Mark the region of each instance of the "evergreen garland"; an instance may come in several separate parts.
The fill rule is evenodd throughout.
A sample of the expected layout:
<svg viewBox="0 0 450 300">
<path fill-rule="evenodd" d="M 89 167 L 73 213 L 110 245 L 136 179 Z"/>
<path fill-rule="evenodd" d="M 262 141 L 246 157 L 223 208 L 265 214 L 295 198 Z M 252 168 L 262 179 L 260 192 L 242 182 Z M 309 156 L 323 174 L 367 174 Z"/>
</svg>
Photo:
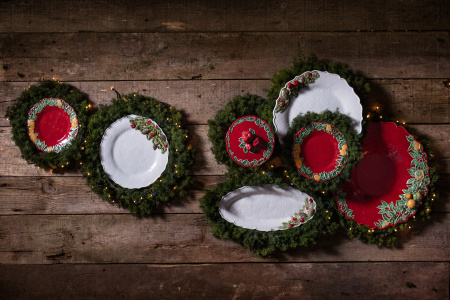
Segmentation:
<svg viewBox="0 0 450 300">
<path fill-rule="evenodd" d="M 260 118 L 267 122 L 274 133 L 274 131 L 272 111 L 266 107 L 269 105 L 268 100 L 256 95 L 247 94 L 242 96 L 238 95 L 233 98 L 226 106 L 226 107 L 217 113 L 213 120 L 208 120 L 209 129 L 208 136 L 212 144 L 212 151 L 218 163 L 226 165 L 229 170 L 236 170 L 242 172 L 257 173 L 261 172 L 261 169 L 265 168 L 265 164 L 258 167 L 246 168 L 239 165 L 228 155 L 225 136 L 230 126 L 239 118 L 250 115 Z M 277 150 L 279 143 L 275 144 L 275 149 L 272 155 L 272 159 L 280 152 Z"/>
<path fill-rule="evenodd" d="M 92 190 L 105 200 L 112 203 L 116 203 L 119 207 L 125 207 L 133 214 L 140 216 L 147 216 L 162 203 L 166 203 L 177 195 L 185 196 L 188 188 L 193 181 L 189 174 L 189 169 L 194 162 L 195 150 L 189 142 L 188 130 L 182 128 L 182 114 L 174 108 L 155 99 L 137 94 L 124 95 L 121 99 L 113 99 L 111 105 L 107 106 L 101 105 L 96 113 L 91 119 L 88 126 L 85 149 L 83 155 L 83 164 L 84 174 Z M 166 168 L 159 178 L 147 188 L 133 189 L 124 188 L 110 180 L 104 171 L 100 159 L 100 145 L 104 132 L 115 120 L 131 114 L 151 118 L 162 128 L 169 141 L 169 156 Z"/>
<path fill-rule="evenodd" d="M 227 173 L 227 181 L 218 184 L 214 189 L 210 190 L 200 199 L 201 207 L 203 211 L 210 223 L 213 235 L 222 239 L 230 239 L 242 245 L 252 252 L 256 255 L 266 256 L 276 251 L 285 251 L 289 249 L 313 245 L 320 236 L 334 233 L 339 226 L 335 219 L 335 212 L 329 210 L 330 204 L 322 198 L 320 194 L 316 193 L 308 193 L 316 201 L 317 207 L 313 218 L 301 226 L 290 228 L 286 230 L 270 231 L 267 232 L 243 228 L 235 225 L 223 219 L 219 212 L 219 207 L 221 198 L 230 192 L 235 190 L 244 186 L 262 186 L 268 184 L 273 184 L 282 187 L 290 185 L 276 169 L 273 174 L 266 172 L 261 174 L 249 173 L 244 173 L 234 170 Z"/>
<path fill-rule="evenodd" d="M 64 170 L 75 166 L 77 161 L 81 160 L 81 148 L 83 144 L 83 136 L 90 116 L 92 112 L 92 105 L 88 103 L 88 97 L 76 88 L 68 84 L 63 83 L 61 84 L 55 81 L 41 81 L 39 84 L 33 85 L 23 92 L 12 106 L 8 107 L 5 117 L 9 119 L 12 130 L 12 138 L 21 151 L 22 156 L 28 163 L 32 163 L 44 169 L 49 169 L 53 172 L 61 172 Z M 59 153 L 49 152 L 43 152 L 37 149 L 34 144 L 30 139 L 28 134 L 27 123 L 28 113 L 33 106 L 44 98 L 60 98 L 69 104 L 75 111 L 77 115 L 79 131 L 71 146 Z"/>
<path fill-rule="evenodd" d="M 310 112 L 295 117 L 286 135 L 283 140 L 283 158 L 287 166 L 287 171 L 292 181 L 298 189 L 305 192 L 314 191 L 327 191 L 335 189 L 339 183 L 350 178 L 352 174 L 352 170 L 359 162 L 362 155 L 360 142 L 362 135 L 358 135 L 354 129 L 351 129 L 352 119 L 346 115 L 336 112 L 332 112 L 327 110 L 319 114 Z M 337 129 L 343 133 L 347 141 L 348 149 L 348 157 L 345 165 L 341 172 L 334 178 L 324 181 L 314 181 L 303 176 L 297 169 L 292 159 L 292 147 L 296 134 L 299 130 L 312 122 L 326 122 L 334 125 Z"/>
<path fill-rule="evenodd" d="M 232 122 L 238 118 L 247 115 L 254 115 L 266 120 L 273 129 L 273 111 L 281 89 L 289 81 L 306 71 L 319 70 L 337 74 L 345 79 L 359 97 L 363 106 L 371 89 L 365 78 L 354 74 L 352 70 L 343 63 L 320 60 L 314 55 L 307 56 L 299 55 L 293 62 L 291 68 L 279 70 L 271 79 L 271 87 L 266 90 L 268 100 L 253 95 L 235 96 L 225 109 L 218 112 L 214 120 L 207 121 L 210 127 L 208 135 L 213 145 L 212 150 L 218 162 L 227 165 L 229 171 L 226 175 L 227 181 L 219 184 L 212 190 L 208 191 L 200 201 L 203 210 L 212 227 L 212 234 L 223 239 L 231 239 L 257 254 L 265 256 L 277 251 L 282 251 L 300 246 L 312 245 L 320 235 L 333 233 L 339 225 L 347 231 L 350 238 L 358 238 L 367 243 L 390 246 L 395 245 L 397 240 L 395 233 L 399 230 L 410 227 L 410 223 L 418 219 L 430 219 L 431 204 L 440 197 L 435 186 L 438 177 L 434 168 L 430 167 L 430 183 L 428 193 L 418 208 L 416 215 L 405 223 L 401 223 L 384 229 L 371 229 L 352 220 L 347 219 L 344 214 L 340 213 L 331 191 L 341 181 L 351 177 L 351 170 L 359 162 L 361 150 L 360 142 L 365 133 L 365 126 L 363 126 L 363 133 L 359 135 L 349 129 L 349 118 L 336 112 L 324 112 L 320 115 L 308 113 L 295 119 L 282 149 L 277 141 L 271 161 L 256 168 L 241 168 L 227 155 L 224 136 Z M 316 200 L 317 208 L 314 218 L 302 226 L 283 231 L 265 232 L 243 228 L 230 223 L 223 219 L 219 212 L 220 199 L 229 192 L 245 186 L 261 186 L 267 184 L 276 184 L 284 187 L 289 183 L 308 193 Z M 335 181 L 326 182 L 307 182 L 297 170 L 292 162 L 291 151 L 293 136 L 301 127 L 302 122 L 328 121 L 335 126 L 346 136 L 349 149 L 349 157 L 345 169 Z M 432 157 L 429 142 L 415 138 L 422 143 L 431 163 Z M 287 164 L 287 169 L 283 170 L 286 165 L 273 162 L 281 152 Z M 322 191 L 320 193 L 309 191 Z M 412 134 L 413 130 L 407 129 Z"/>
</svg>

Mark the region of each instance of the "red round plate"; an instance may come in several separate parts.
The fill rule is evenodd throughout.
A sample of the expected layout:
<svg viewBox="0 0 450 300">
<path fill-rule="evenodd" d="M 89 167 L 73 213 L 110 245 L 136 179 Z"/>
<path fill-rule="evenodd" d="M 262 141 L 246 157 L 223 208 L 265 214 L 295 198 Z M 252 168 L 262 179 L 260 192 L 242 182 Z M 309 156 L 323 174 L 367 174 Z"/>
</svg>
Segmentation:
<svg viewBox="0 0 450 300">
<path fill-rule="evenodd" d="M 343 184 L 337 191 L 335 195 L 340 211 L 345 213 L 346 217 L 372 229 L 377 228 L 381 229 L 401 222 L 405 222 L 408 218 L 416 213 L 417 208 L 421 203 L 421 199 L 427 194 L 430 181 L 427 156 L 419 142 L 402 127 L 398 127 L 395 123 L 371 122 L 368 126 L 366 136 L 363 141 L 363 158 L 358 166 L 353 171 L 352 179 Z"/>
<path fill-rule="evenodd" d="M 348 147 L 345 137 L 337 128 L 330 124 L 325 122 L 313 122 L 304 127 L 297 132 L 292 148 L 292 157 L 298 170 L 303 176 L 316 181 L 322 181 L 329 180 L 337 176 L 342 170 L 348 158 Z"/>
<path fill-rule="evenodd" d="M 71 145 L 72 140 L 76 137 L 78 130 L 78 123 L 76 114 L 72 107 L 63 100 L 56 98 L 45 98 L 35 104 L 28 114 L 27 124 L 30 138 L 38 149 L 45 152 L 60 152 Z"/>
<path fill-rule="evenodd" d="M 274 146 L 274 135 L 266 121 L 254 116 L 245 116 L 233 122 L 226 135 L 226 145 L 229 156 L 238 164 L 245 167 L 255 167 L 259 166 L 269 159 L 272 154 Z"/>
</svg>

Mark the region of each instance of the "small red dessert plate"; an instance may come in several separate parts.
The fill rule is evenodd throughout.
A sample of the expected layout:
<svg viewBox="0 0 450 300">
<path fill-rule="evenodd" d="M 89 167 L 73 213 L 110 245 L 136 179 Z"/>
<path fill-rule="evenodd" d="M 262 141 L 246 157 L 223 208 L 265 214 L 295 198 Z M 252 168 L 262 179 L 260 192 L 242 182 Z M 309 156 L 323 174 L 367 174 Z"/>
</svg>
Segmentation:
<svg viewBox="0 0 450 300">
<path fill-rule="evenodd" d="M 53 152 L 58 153 L 69 147 L 77 135 L 78 131 L 78 123 L 77 116 L 73 108 L 67 103 L 64 100 L 56 98 L 44 98 L 34 105 L 31 109 L 28 114 L 27 124 L 29 137 L 38 150 L 45 152 Z"/>
<path fill-rule="evenodd" d="M 256 167 L 261 165 L 269 159 L 273 152 L 275 140 L 274 139 L 274 135 L 269 125 L 263 120 L 255 116 L 245 116 L 233 122 L 226 135 L 226 144 L 228 155 L 238 164 L 245 167 Z"/>
</svg>

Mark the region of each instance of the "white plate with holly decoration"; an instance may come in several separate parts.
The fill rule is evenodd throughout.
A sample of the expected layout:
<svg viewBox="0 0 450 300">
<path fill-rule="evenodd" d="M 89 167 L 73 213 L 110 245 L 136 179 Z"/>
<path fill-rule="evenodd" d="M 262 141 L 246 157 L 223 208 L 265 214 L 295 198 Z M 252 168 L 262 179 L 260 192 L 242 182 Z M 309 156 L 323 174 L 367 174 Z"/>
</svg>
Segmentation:
<svg viewBox="0 0 450 300">
<path fill-rule="evenodd" d="M 275 185 L 267 185 L 263 186 L 244 186 L 225 195 L 220 201 L 219 212 L 225 220 L 238 226 L 249 229 L 255 229 L 259 231 L 267 231 L 284 230 L 302 225 L 312 219 L 316 208 L 316 203 L 309 195 L 291 187 L 281 188 Z"/>
<path fill-rule="evenodd" d="M 287 83 L 281 90 L 277 102 L 273 111 L 273 120 L 276 132 L 280 142 L 283 143 L 283 138 L 287 133 L 294 118 L 300 114 L 304 114 L 308 112 L 320 113 L 326 110 L 334 111 L 338 109 L 340 113 L 345 114 L 352 118 L 353 122 L 352 126 L 359 134 L 362 129 L 362 106 L 359 98 L 354 91 L 348 84 L 346 80 L 335 74 L 322 71 L 308 71 L 296 77 Z"/>
<path fill-rule="evenodd" d="M 166 136 L 160 127 L 152 120 L 145 117 L 133 115 L 128 115 L 117 120 L 106 129 L 101 141 L 100 150 L 101 163 L 105 172 L 111 180 L 125 188 L 134 189 L 146 187 L 153 183 L 159 178 L 166 168 L 168 162 L 169 146 Z"/>
</svg>

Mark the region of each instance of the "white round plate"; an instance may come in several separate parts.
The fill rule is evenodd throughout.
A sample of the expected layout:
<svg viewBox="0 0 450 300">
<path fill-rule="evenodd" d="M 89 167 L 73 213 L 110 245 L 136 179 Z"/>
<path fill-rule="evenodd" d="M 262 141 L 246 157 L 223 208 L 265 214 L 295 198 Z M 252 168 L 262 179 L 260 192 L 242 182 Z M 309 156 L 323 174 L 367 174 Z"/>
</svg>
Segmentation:
<svg viewBox="0 0 450 300">
<path fill-rule="evenodd" d="M 303 224 L 312 218 L 314 211 L 315 203 L 310 196 L 296 189 L 289 187 L 285 188 L 281 188 L 275 185 L 267 185 L 263 186 L 245 186 L 229 193 L 220 200 L 219 212 L 223 218 L 229 222 L 241 227 L 249 229 L 255 229 L 261 231 L 270 231 L 287 229 L 295 226 L 283 226 L 283 223 L 289 222 L 295 214 L 302 212 L 309 213 Z"/>
<path fill-rule="evenodd" d="M 298 96 L 292 99 L 289 105 L 285 111 L 276 113 L 274 108 L 273 115 L 273 120 L 275 127 L 276 133 L 280 142 L 283 143 L 283 139 L 292 123 L 293 119 L 299 115 L 308 112 L 320 113 L 326 110 L 334 111 L 338 108 L 340 113 L 345 114 L 352 118 L 353 122 L 353 127 L 359 134 L 362 129 L 362 106 L 359 98 L 354 91 L 348 84 L 346 80 L 335 74 L 322 71 L 317 71 L 321 77 L 316 79 L 314 83 L 309 84 L 309 86 L 299 90 Z"/>
<path fill-rule="evenodd" d="M 168 149 L 163 155 L 160 148 L 154 150 L 152 141 L 147 139 L 146 135 L 135 129 L 131 128 L 130 118 L 138 116 L 134 115 L 129 115 L 115 121 L 106 129 L 101 141 L 100 150 L 100 156 L 102 165 L 105 172 L 114 182 L 125 188 L 133 189 L 147 187 L 158 179 L 165 169 L 168 162 Z"/>
</svg>

